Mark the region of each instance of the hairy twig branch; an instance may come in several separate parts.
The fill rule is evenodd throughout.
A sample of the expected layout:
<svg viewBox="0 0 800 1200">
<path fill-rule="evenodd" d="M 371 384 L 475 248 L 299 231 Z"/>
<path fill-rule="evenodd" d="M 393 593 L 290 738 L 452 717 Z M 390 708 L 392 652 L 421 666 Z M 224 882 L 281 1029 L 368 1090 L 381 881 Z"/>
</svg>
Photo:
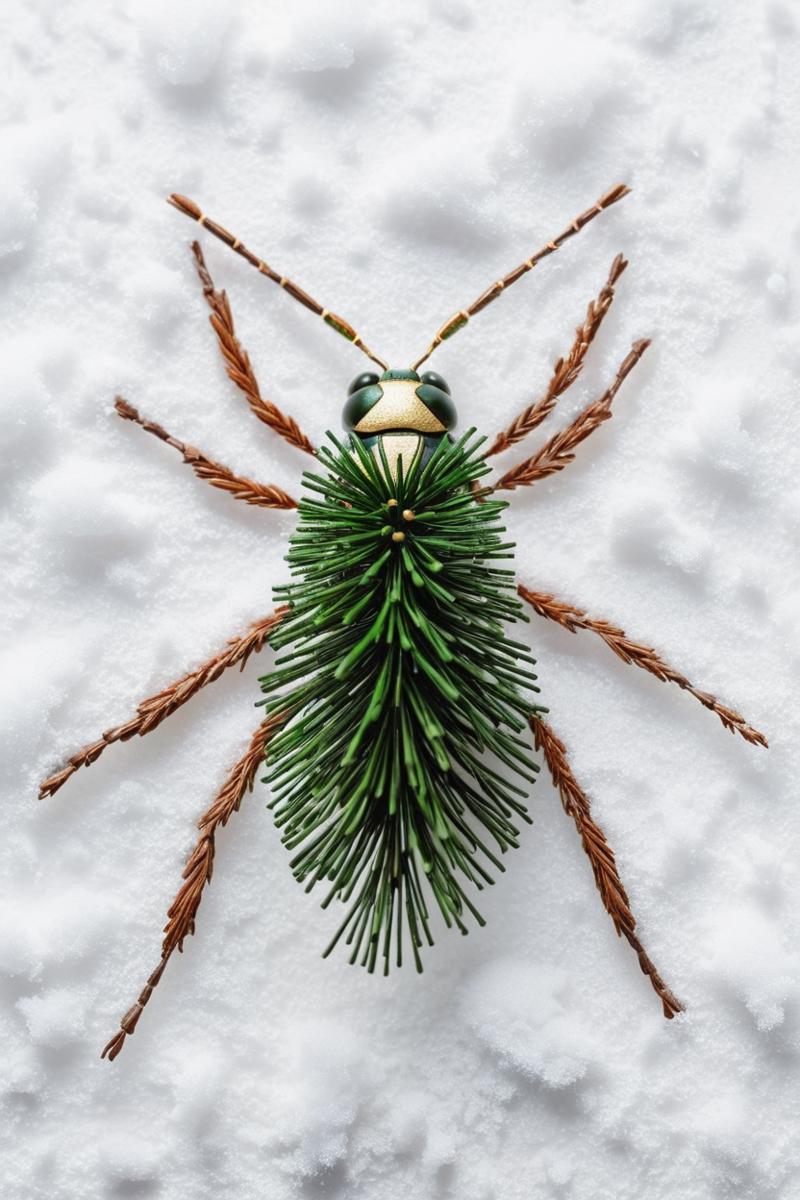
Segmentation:
<svg viewBox="0 0 800 1200">
<path fill-rule="evenodd" d="M 506 430 L 498 434 L 484 456 L 488 457 L 502 452 L 525 438 L 539 426 L 553 410 L 557 401 L 572 385 L 580 374 L 587 351 L 595 337 L 614 298 L 614 287 L 628 264 L 626 259 L 619 253 L 612 263 L 607 280 L 596 299 L 589 303 L 583 324 L 577 328 L 573 344 L 566 358 L 559 358 L 555 364 L 546 392 L 537 402 L 529 406 L 515 418 Z"/>
<path fill-rule="evenodd" d="M 569 631 L 587 630 L 599 635 L 622 661 L 643 669 L 662 681 L 673 683 L 693 696 L 705 707 L 716 714 L 726 729 L 739 734 L 749 743 L 767 747 L 767 738 L 751 725 L 736 711 L 720 703 L 712 694 L 699 690 L 683 675 L 668 665 L 653 648 L 632 641 L 622 629 L 604 620 L 589 618 L 583 610 L 559 600 L 547 593 L 537 593 L 519 584 L 517 593 L 534 608 L 538 615 L 555 622 Z"/>
<path fill-rule="evenodd" d="M 227 374 L 243 394 L 256 417 L 291 444 L 313 456 L 316 452 L 313 445 L 292 417 L 285 414 L 271 401 L 262 396 L 249 356 L 237 338 L 227 294 L 216 289 L 206 264 L 199 242 L 193 241 L 192 248 L 204 295 L 211 310 L 210 322 L 216 335 L 226 366 Z"/>
<path fill-rule="evenodd" d="M 292 509 L 297 507 L 297 502 L 278 486 L 262 484 L 244 477 L 238 477 L 226 467 L 208 458 L 195 448 L 170 435 L 163 427 L 142 417 L 134 407 L 121 397 L 115 399 L 115 409 L 122 418 L 132 421 L 177 450 L 199 478 L 226 492 L 234 498 L 252 505 L 275 509 Z"/>
<path fill-rule="evenodd" d="M 98 740 L 81 749 L 69 759 L 67 766 L 44 781 L 40 786 L 39 799 L 51 796 L 80 768 L 94 763 L 108 746 L 119 741 L 126 741 L 136 735 L 143 736 L 152 731 L 207 684 L 215 680 L 227 669 L 238 664 L 243 668 L 250 655 L 260 651 L 287 609 L 283 607 L 267 617 L 253 623 L 245 635 L 230 639 L 225 650 L 210 659 L 195 670 L 139 704 L 136 715 L 125 723 L 107 730 Z"/>
<path fill-rule="evenodd" d="M 512 490 L 521 486 L 528 486 L 562 469 L 574 460 L 576 447 L 605 421 L 612 417 L 612 403 L 623 381 L 637 363 L 650 343 L 647 339 L 635 342 L 619 368 L 613 383 L 603 395 L 580 413 L 565 430 L 553 436 L 537 453 L 506 472 L 494 486 L 495 490 Z"/>
<path fill-rule="evenodd" d="M 605 908 L 611 917 L 617 934 L 625 938 L 636 953 L 642 970 L 649 978 L 654 989 L 661 1000 L 664 1016 L 670 1019 L 683 1010 L 683 1006 L 664 982 L 635 932 L 636 924 L 627 894 L 620 878 L 614 854 L 602 830 L 592 817 L 588 798 L 579 785 L 567 760 L 565 747 L 549 725 L 540 719 L 531 718 L 536 748 L 541 749 L 566 813 L 575 823 L 585 852 L 589 858 L 598 890 Z"/>
<path fill-rule="evenodd" d="M 101 1056 L 113 1061 L 121 1051 L 127 1036 L 133 1034 L 142 1012 L 174 951 L 182 951 L 184 939 L 194 933 L 196 917 L 205 887 L 212 880 L 217 830 L 225 826 L 233 813 L 239 809 L 244 794 L 252 789 L 258 768 L 264 757 L 265 748 L 274 731 L 285 719 L 285 714 L 276 714 L 264 720 L 255 732 L 244 756 L 237 762 L 211 806 L 198 822 L 200 836 L 182 874 L 183 883 L 168 911 L 168 920 L 164 930 L 161 960 L 148 979 L 136 1002 L 123 1016 L 119 1030 L 104 1047 Z"/>
</svg>

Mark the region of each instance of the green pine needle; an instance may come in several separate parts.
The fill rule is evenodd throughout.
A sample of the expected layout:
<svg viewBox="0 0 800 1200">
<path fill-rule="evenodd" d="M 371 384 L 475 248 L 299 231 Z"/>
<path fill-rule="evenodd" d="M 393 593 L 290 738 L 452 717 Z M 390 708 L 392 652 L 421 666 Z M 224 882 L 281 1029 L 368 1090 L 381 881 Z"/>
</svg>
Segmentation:
<svg viewBox="0 0 800 1200">
<path fill-rule="evenodd" d="M 470 488 L 487 470 L 471 430 L 456 443 L 443 439 L 425 466 L 417 459 L 404 477 L 400 458 L 394 475 L 379 439 L 377 457 L 355 439 L 351 450 L 329 435 L 333 447 L 318 451 L 328 475 L 305 474 L 310 496 L 299 505 L 299 523 L 287 559 L 295 582 L 276 589 L 276 599 L 291 608 L 270 640 L 281 653 L 272 672 L 261 680 L 269 712 L 288 716 L 270 745 L 267 762 L 274 814 L 296 878 L 311 888 L 322 880 L 329 885 L 324 907 L 336 897 L 349 907 L 326 955 L 343 939 L 351 958 L 373 972 L 380 959 L 387 974 L 392 960 L 400 967 L 407 944 L 418 970 L 422 969 L 420 948 L 432 944 L 431 911 L 437 908 L 446 925 L 467 933 L 466 914 L 484 923 L 464 887 L 482 889 L 494 881 L 486 866 L 502 872 L 501 854 L 518 845 L 518 821 L 530 821 L 521 798 L 526 793 L 493 768 L 502 764 L 530 784 L 538 770 L 523 739 L 530 714 L 544 710 L 521 691 L 538 692 L 527 647 L 506 637 L 505 623 L 525 618 L 515 594 L 513 571 L 490 565 L 513 551 L 497 518 L 506 504 L 492 499 L 478 505 Z"/>
</svg>

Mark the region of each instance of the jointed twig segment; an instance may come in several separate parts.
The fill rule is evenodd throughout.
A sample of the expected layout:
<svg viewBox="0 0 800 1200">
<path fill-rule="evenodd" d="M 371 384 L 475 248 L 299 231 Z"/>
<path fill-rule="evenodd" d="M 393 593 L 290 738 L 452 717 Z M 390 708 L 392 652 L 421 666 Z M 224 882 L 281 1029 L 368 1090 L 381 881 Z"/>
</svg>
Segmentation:
<svg viewBox="0 0 800 1200">
<path fill-rule="evenodd" d="M 637 955 L 642 970 L 649 978 L 654 989 L 661 1000 L 664 1016 L 670 1019 L 683 1010 L 683 1006 L 664 982 L 636 933 L 636 921 L 630 908 L 630 903 L 618 871 L 614 854 L 608 843 L 602 830 L 592 817 L 588 798 L 579 785 L 567 760 L 565 747 L 549 725 L 541 720 L 532 717 L 530 722 L 537 750 L 541 749 L 566 813 L 572 818 L 580 836 L 583 847 L 591 863 L 596 885 L 604 906 L 611 917 L 618 936 L 624 936 Z"/>
<path fill-rule="evenodd" d="M 67 766 L 44 781 L 40 787 L 39 798 L 43 799 L 54 794 L 80 768 L 92 764 L 110 744 L 120 741 L 126 741 L 136 735 L 143 736 L 152 731 L 207 684 L 214 681 L 227 669 L 238 664 L 242 670 L 250 655 L 263 649 L 273 629 L 280 621 L 287 609 L 281 608 L 267 617 L 253 623 L 245 635 L 230 639 L 226 649 L 157 694 L 138 704 L 136 716 L 124 723 L 108 730 L 95 742 L 83 748 L 70 758 Z"/>
<path fill-rule="evenodd" d="M 576 447 L 602 424 L 612 416 L 612 403 L 623 381 L 640 359 L 651 342 L 648 338 L 634 343 L 628 354 L 620 365 L 613 383 L 601 397 L 582 411 L 566 429 L 552 437 L 537 453 L 506 472 L 494 486 L 495 490 L 512 490 L 521 486 L 528 486 L 562 469 L 574 460 Z"/>
<path fill-rule="evenodd" d="M 316 454 L 314 446 L 293 419 L 285 414 L 273 403 L 262 396 L 249 356 L 237 338 L 228 298 L 225 291 L 217 291 L 207 267 L 200 245 L 195 241 L 192 248 L 205 297 L 212 312 L 210 322 L 215 332 L 221 352 L 225 360 L 227 374 L 244 395 L 252 411 L 259 419 L 291 444 L 312 455 Z"/>
<path fill-rule="evenodd" d="M 528 259 L 489 287 L 468 307 L 455 313 L 439 330 L 427 350 L 412 366 L 415 370 L 427 359 L 440 344 L 466 325 L 468 321 L 528 272 L 542 260 L 553 253 L 603 211 L 627 195 L 630 190 L 625 184 L 617 184 L 604 194 L 596 203 L 573 220 L 564 230 Z"/>
<path fill-rule="evenodd" d="M 249 504 L 274 509 L 292 509 L 297 507 L 297 502 L 278 486 L 262 484 L 247 478 L 234 475 L 228 468 L 208 458 L 195 448 L 184 443 L 171 435 L 161 426 L 142 417 L 134 407 L 121 397 L 116 397 L 115 404 L 116 412 L 124 419 L 131 420 L 181 453 L 183 459 L 193 470 L 198 477 L 232 496 Z"/>
<path fill-rule="evenodd" d="M 614 287 L 629 263 L 620 253 L 613 262 L 606 282 L 596 299 L 589 303 L 583 324 L 577 328 L 573 344 L 566 358 L 559 358 L 555 364 L 546 392 L 536 403 L 529 406 L 518 415 L 506 430 L 498 434 L 484 457 L 503 452 L 512 445 L 522 440 L 537 428 L 553 410 L 558 399 L 575 381 L 580 373 L 588 349 L 598 331 L 614 297 Z"/>
<path fill-rule="evenodd" d="M 725 728 L 740 735 L 749 743 L 767 747 L 767 738 L 751 725 L 736 711 L 720 703 L 712 694 L 699 690 L 683 675 L 668 665 L 653 648 L 631 641 L 622 629 L 604 620 L 589 618 L 583 610 L 559 600 L 550 594 L 535 592 L 518 584 L 518 594 L 534 608 L 538 615 L 557 623 L 569 631 L 587 630 L 598 634 L 622 661 L 647 671 L 662 681 L 673 683 L 693 696 L 705 707 L 717 715 Z"/>
<path fill-rule="evenodd" d="M 190 199 L 179 194 L 171 194 L 167 201 L 185 215 L 196 221 L 252 265 L 262 274 L 286 291 L 290 296 L 323 320 L 328 325 L 385 370 L 388 365 L 371 351 L 355 329 L 343 318 L 325 308 L 290 279 L 282 275 L 251 251 L 231 232 L 204 214 L 198 205 Z"/>
<path fill-rule="evenodd" d="M 120 1052 L 128 1035 L 133 1035 L 140 1016 L 175 949 L 182 951 L 184 939 L 194 933 L 196 917 L 204 889 L 212 878 L 217 830 L 225 825 L 232 814 L 238 810 L 245 792 L 252 790 L 257 770 L 264 757 L 265 748 L 271 736 L 284 719 L 283 714 L 276 714 L 263 721 L 254 734 L 246 753 L 237 763 L 211 806 L 198 822 L 200 836 L 182 874 L 183 883 L 168 911 L 168 921 L 165 927 L 160 962 L 148 979 L 136 1002 L 122 1018 L 119 1030 L 106 1045 L 101 1056 L 113 1061 Z"/>
</svg>

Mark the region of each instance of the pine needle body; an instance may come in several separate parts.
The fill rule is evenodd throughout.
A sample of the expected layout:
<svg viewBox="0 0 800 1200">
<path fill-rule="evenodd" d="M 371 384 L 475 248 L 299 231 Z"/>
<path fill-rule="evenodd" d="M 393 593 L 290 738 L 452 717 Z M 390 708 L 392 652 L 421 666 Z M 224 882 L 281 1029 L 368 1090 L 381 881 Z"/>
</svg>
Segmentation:
<svg viewBox="0 0 800 1200">
<path fill-rule="evenodd" d="M 499 565 L 513 550 L 498 519 L 505 504 L 494 499 L 477 505 L 472 488 L 488 469 L 467 436 L 456 443 L 443 440 L 425 466 L 418 457 L 404 479 L 401 461 L 391 466 L 384 453 L 371 454 L 357 440 L 352 450 L 336 443 L 318 453 L 328 475 L 309 473 L 288 560 L 295 581 L 275 591 L 289 610 L 271 641 L 278 654 L 274 671 L 262 680 L 269 712 L 286 722 L 271 742 L 267 761 L 274 813 L 297 880 L 328 887 L 323 905 L 339 898 L 348 911 L 327 952 L 341 939 L 350 947 L 352 962 L 386 972 L 410 953 L 421 970 L 420 948 L 432 942 L 435 910 L 447 925 L 466 933 L 468 916 L 484 924 L 471 894 L 491 883 L 505 853 L 518 844 L 521 821 L 529 821 L 523 800 L 537 770 L 525 734 L 537 690 L 528 648 L 506 637 L 506 623 L 526 619 L 516 596 L 513 570 Z"/>
</svg>

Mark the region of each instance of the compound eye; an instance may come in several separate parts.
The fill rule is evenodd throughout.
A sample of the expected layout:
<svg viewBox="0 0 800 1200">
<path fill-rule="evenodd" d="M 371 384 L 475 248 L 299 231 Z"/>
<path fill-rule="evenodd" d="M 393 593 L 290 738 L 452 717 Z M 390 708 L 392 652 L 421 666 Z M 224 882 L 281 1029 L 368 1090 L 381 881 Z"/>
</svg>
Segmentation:
<svg viewBox="0 0 800 1200">
<path fill-rule="evenodd" d="M 379 375 L 374 372 L 364 372 L 358 376 L 350 383 L 347 394 L 351 395 L 363 388 L 375 384 L 379 382 Z"/>
<path fill-rule="evenodd" d="M 450 387 L 441 375 L 433 371 L 426 371 L 420 377 L 421 383 L 431 385 L 450 395 Z"/>
</svg>

